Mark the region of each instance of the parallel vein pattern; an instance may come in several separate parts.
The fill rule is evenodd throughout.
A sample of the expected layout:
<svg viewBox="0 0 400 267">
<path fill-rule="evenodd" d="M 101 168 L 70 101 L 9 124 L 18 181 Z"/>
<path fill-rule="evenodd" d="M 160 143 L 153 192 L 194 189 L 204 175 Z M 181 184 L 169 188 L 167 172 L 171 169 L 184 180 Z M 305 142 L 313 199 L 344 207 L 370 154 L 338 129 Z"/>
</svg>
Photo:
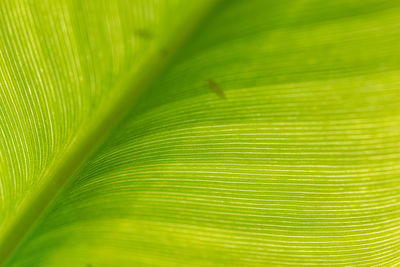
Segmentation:
<svg viewBox="0 0 400 267">
<path fill-rule="evenodd" d="M 39 112 L 47 112 L 49 117 L 37 119 L 32 108 L 25 110 L 22 106 L 33 99 L 24 99 L 26 91 L 32 89 L 18 84 L 5 84 L 3 104 L 10 110 L 10 114 L 4 112 L 5 129 L 4 133 L 2 160 L 4 175 L 0 181 L 2 197 L 1 207 L 3 212 L 0 223 L 2 227 L 0 234 L 0 266 L 4 263 L 25 235 L 35 224 L 37 219 L 69 180 L 75 171 L 137 100 L 137 96 L 141 94 L 162 70 L 170 58 L 169 54 L 173 54 L 188 35 L 195 29 L 197 24 L 213 5 L 214 1 L 203 1 L 194 6 L 176 1 L 165 3 L 136 2 L 137 6 L 131 6 L 132 2 L 98 3 L 94 5 L 73 1 L 60 4 L 50 2 L 44 9 L 29 1 L 6 5 L 6 15 L 27 8 L 33 12 L 44 12 L 43 18 L 45 26 L 51 26 L 50 38 L 41 40 L 43 31 L 35 32 L 34 41 L 40 44 L 37 49 L 48 47 L 56 43 L 54 50 L 56 57 L 51 53 L 35 58 L 35 51 L 25 60 L 24 53 L 32 48 L 29 43 L 21 45 L 21 50 L 27 50 L 16 56 L 41 69 L 42 75 L 37 77 L 36 69 L 29 69 L 23 76 L 28 80 L 37 78 L 38 83 L 33 87 L 43 99 L 33 102 Z M 52 73 L 41 67 L 49 62 L 53 65 L 60 63 L 65 63 L 58 71 L 73 74 L 68 78 L 77 84 L 60 84 L 62 93 L 68 93 L 75 88 L 77 99 L 70 103 L 53 92 L 58 89 L 46 84 L 52 82 Z M 16 16 L 8 27 L 20 26 L 23 30 L 42 26 L 42 20 L 19 20 Z M 8 115 L 16 115 L 15 124 L 36 127 L 36 136 L 32 136 L 29 145 L 26 140 L 31 137 L 27 128 L 12 127 L 13 121 L 6 121 Z M 93 60 L 100 60 L 108 65 L 97 64 L 92 72 L 83 72 L 81 61 L 90 65 Z M 165 13 L 170 15 L 170 9 L 177 13 L 183 10 L 187 13 L 169 20 L 168 26 L 163 23 Z M 59 118 L 73 123 L 69 129 L 61 123 L 57 133 L 53 132 L 53 126 Z M 95 83 L 92 88 L 83 82 L 85 77 L 91 82 L 97 75 L 106 75 L 105 79 L 98 78 L 101 86 Z M 14 76 L 18 76 L 20 69 L 13 69 L 4 64 L 4 69 L 12 80 Z M 26 146 L 21 150 L 14 146 L 14 132 L 17 132 L 19 141 L 25 141 Z M 21 40 L 10 31 L 4 37 L 5 41 Z M 73 48 L 65 55 L 61 52 L 60 43 Z M 63 138 L 57 146 L 52 147 L 59 131 Z M 22 161 L 25 165 L 26 169 L 14 168 L 12 160 L 16 160 L 17 166 Z M 124 33 L 122 23 L 125 19 L 129 20 L 129 30 Z M 84 110 L 82 117 L 75 118 L 76 112 Z M 99 11 L 96 15 L 79 12 L 85 11 Z M 131 12 L 133 8 L 139 12 L 139 16 L 129 18 L 136 13 Z M 39 173 L 35 174 L 36 164 L 40 164 Z M 79 41 L 75 38 L 83 33 L 84 38 Z M 62 112 L 51 107 L 63 106 Z M 7 90 L 16 91 L 15 95 L 7 94 Z M 45 133 L 50 130 L 43 138 L 48 144 L 42 140 L 40 134 Z M 43 146 L 47 147 L 45 151 L 35 151 Z M 76 15 L 83 15 L 79 22 L 77 17 L 69 18 Z M 49 159 L 42 163 L 42 154 Z M 95 48 L 98 55 L 90 55 Z M 85 44 L 89 44 L 89 49 L 85 52 Z M 36 156 L 39 161 L 31 162 Z M 71 111 L 71 116 L 63 114 Z M 131 55 L 135 61 L 130 63 Z M 72 15 L 76 8 L 80 10 Z M 109 45 L 100 42 L 106 42 L 110 40 Z M 59 117 L 50 117 L 54 113 Z M 87 98 L 85 92 L 91 93 Z M 69 62 L 69 58 L 76 59 Z M 89 20 L 85 21 L 87 14 Z M 95 45 L 91 44 L 93 38 Z"/>
<path fill-rule="evenodd" d="M 42 3 L 31 1 L 5 1 L 1 6 L 0 22 L 2 26 L 0 30 L 0 124 L 1 177 L 0 184 L 0 223 L 12 216 L 18 206 L 31 188 L 41 184 L 42 178 L 52 162 L 61 155 L 72 141 L 77 138 L 77 132 L 87 124 L 94 110 L 104 103 L 118 80 L 136 64 L 140 64 L 140 58 L 144 56 L 151 42 L 137 35 L 138 27 L 145 29 L 150 28 L 156 30 L 161 11 L 158 3 L 137 1 L 135 3 L 122 1 L 89 3 L 84 1 L 49 1 Z"/>
<path fill-rule="evenodd" d="M 142 98 L 99 150 L 83 167 L 9 262 L 10 266 L 400 266 L 400 79 L 400 26 L 400 5 L 394 1 L 371 0 L 355 1 L 327 1 L 319 0 L 275 1 L 253 0 L 249 1 L 228 1 L 225 8 L 206 23 L 201 31 L 182 52 L 175 63 Z M 220 97 L 208 87 L 210 79 L 223 90 L 225 98 Z"/>
</svg>

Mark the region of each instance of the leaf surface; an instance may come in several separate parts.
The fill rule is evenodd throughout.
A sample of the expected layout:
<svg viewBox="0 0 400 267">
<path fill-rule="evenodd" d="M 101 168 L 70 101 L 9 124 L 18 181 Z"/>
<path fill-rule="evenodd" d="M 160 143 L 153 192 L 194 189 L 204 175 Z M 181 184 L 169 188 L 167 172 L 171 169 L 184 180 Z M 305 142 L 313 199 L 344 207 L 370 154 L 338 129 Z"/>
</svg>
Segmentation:
<svg viewBox="0 0 400 267">
<path fill-rule="evenodd" d="M 82 167 L 70 178 L 66 188 L 62 188 L 44 215 L 30 226 L 31 230 L 7 261 L 9 266 L 319 266 L 394 266 L 400 263 L 399 219 L 400 171 L 400 92 L 399 5 L 393 1 L 372 0 L 362 1 L 271 1 L 254 0 L 250 1 L 227 1 L 199 25 L 199 31 L 188 40 L 163 74 L 144 72 L 153 83 L 130 108 L 129 112 L 89 158 L 83 158 Z M 192 17 L 184 14 L 197 14 L 195 1 L 178 2 L 140 1 L 84 4 L 80 1 L 50 2 L 43 6 L 17 1 L 7 3 L 0 17 L 7 27 L 1 28 L 1 135 L 1 222 L 10 223 L 21 202 L 47 183 L 49 169 L 62 163 L 63 157 L 92 126 L 92 122 L 102 121 L 109 106 L 116 105 L 115 96 L 125 89 L 120 81 L 141 79 L 144 70 L 155 66 L 154 54 L 179 35 L 170 28 L 188 24 Z M 33 16 L 38 9 L 47 16 Z"/>
</svg>

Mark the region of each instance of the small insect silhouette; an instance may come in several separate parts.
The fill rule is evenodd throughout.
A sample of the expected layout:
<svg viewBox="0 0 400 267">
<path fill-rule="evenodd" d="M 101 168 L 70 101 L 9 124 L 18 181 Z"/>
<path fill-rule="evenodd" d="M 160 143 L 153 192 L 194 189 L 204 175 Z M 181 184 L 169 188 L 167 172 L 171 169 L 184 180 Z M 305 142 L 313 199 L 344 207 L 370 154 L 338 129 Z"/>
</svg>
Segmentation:
<svg viewBox="0 0 400 267">
<path fill-rule="evenodd" d="M 218 96 L 223 99 L 226 99 L 226 97 L 221 87 L 218 83 L 213 80 L 209 80 L 208 83 L 209 89 L 212 91 Z"/>
</svg>

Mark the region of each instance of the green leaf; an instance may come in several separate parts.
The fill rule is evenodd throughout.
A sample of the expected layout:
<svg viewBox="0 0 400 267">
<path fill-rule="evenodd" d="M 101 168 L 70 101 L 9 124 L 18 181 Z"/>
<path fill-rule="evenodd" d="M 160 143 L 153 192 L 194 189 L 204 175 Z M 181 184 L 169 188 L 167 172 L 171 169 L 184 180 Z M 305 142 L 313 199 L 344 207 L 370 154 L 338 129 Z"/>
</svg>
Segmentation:
<svg viewBox="0 0 400 267">
<path fill-rule="evenodd" d="M 7 266 L 381 266 L 397 266 L 400 262 L 400 47 L 400 2 L 387 0 L 322 0 L 187 1 L 31 1 L 4 1 L 0 8 L 0 261 Z"/>
</svg>

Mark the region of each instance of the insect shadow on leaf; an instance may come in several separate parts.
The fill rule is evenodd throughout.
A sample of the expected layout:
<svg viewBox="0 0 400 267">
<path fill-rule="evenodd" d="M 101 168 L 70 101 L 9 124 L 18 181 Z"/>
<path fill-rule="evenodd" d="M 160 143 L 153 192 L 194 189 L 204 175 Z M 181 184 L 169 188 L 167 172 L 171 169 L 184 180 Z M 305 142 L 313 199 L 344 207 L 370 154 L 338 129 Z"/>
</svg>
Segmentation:
<svg viewBox="0 0 400 267">
<path fill-rule="evenodd" d="M 226 97 L 221 87 L 218 83 L 211 79 L 208 82 L 208 86 L 210 90 L 214 92 L 217 96 L 223 99 L 226 99 Z"/>
</svg>

